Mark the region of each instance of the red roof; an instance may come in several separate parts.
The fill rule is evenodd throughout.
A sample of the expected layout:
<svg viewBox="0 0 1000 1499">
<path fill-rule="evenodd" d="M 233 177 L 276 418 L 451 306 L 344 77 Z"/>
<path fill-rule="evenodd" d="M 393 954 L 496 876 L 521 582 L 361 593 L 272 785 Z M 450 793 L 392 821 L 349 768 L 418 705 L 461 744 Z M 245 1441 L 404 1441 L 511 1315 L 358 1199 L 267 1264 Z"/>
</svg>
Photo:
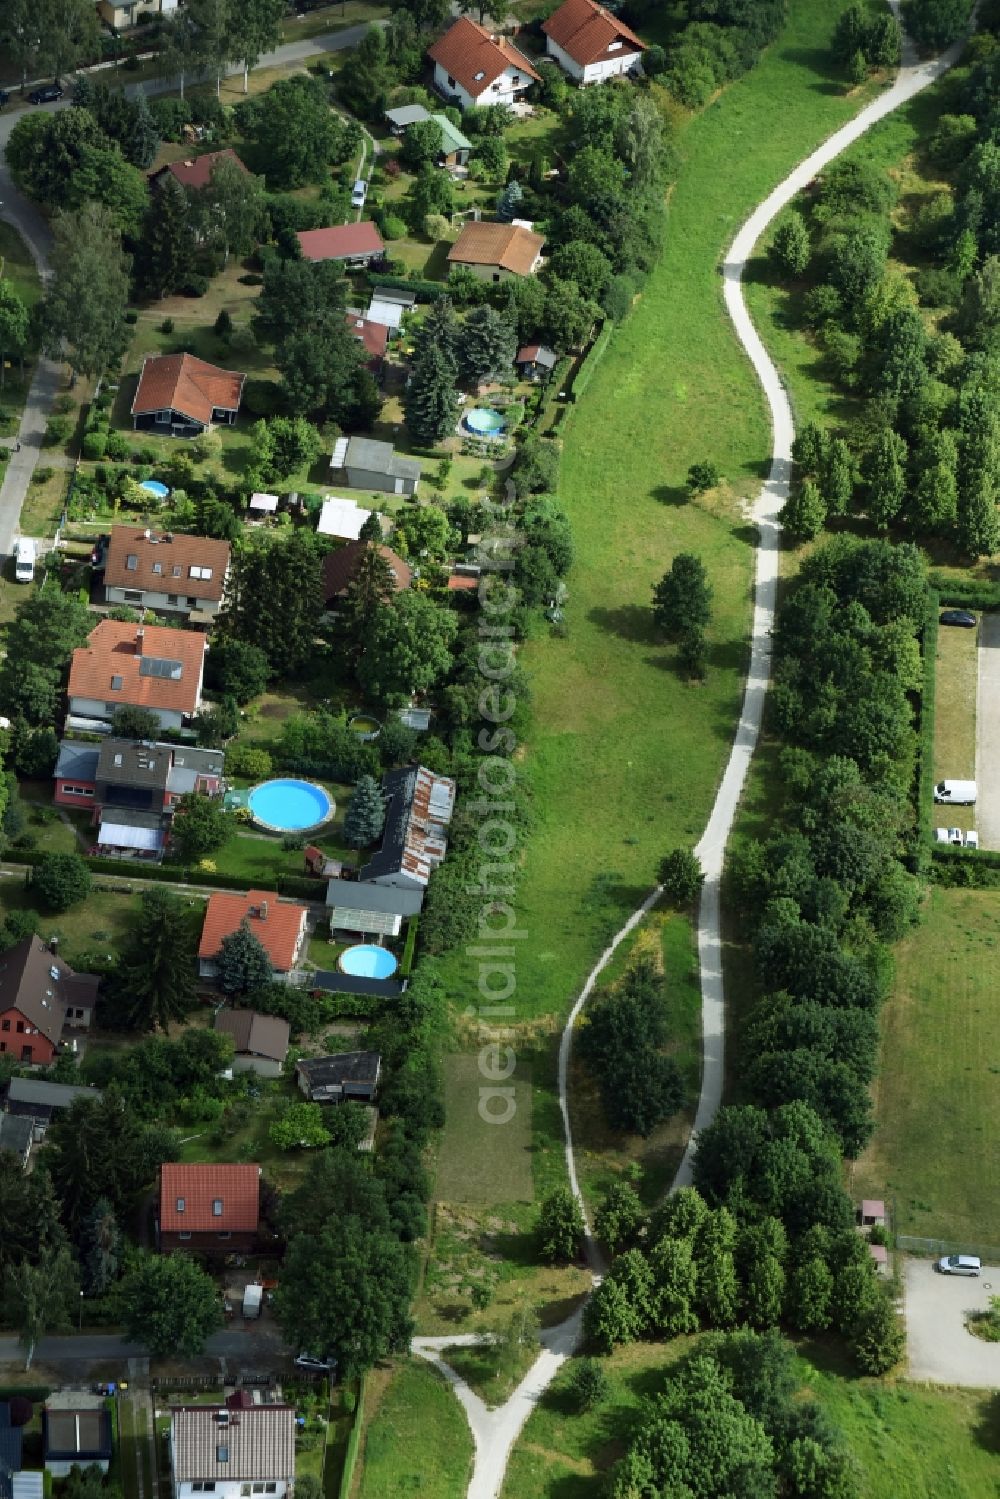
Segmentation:
<svg viewBox="0 0 1000 1499">
<path fill-rule="evenodd" d="M 73 651 L 68 684 L 68 697 L 189 713 L 197 711 L 207 638 L 201 633 L 154 626 L 143 626 L 107 619 L 100 622 L 89 635 L 87 645 Z"/>
<path fill-rule="evenodd" d="M 540 76 L 526 57 L 505 38 L 493 33 L 464 15 L 428 50 L 428 56 L 442 67 L 470 96 L 477 98 L 510 67 L 537 81 Z"/>
<path fill-rule="evenodd" d="M 451 574 L 447 580 L 447 589 L 450 591 L 469 591 L 477 589 L 479 585 L 479 579 L 474 576 Z"/>
<path fill-rule="evenodd" d="M 222 599 L 230 561 L 230 546 L 228 542 L 182 533 L 176 533 L 136 526 L 113 525 L 107 552 L 104 581 L 106 586 L 147 590 L 218 601 Z"/>
<path fill-rule="evenodd" d="M 245 374 L 216 367 L 192 355 L 186 353 L 162 356 L 146 356 L 132 407 L 132 415 L 148 414 L 160 410 L 175 410 L 204 425 L 210 424 L 215 407 L 234 412 L 239 408 Z"/>
<path fill-rule="evenodd" d="M 216 163 L 224 159 L 233 161 L 244 174 L 250 175 L 245 165 L 232 148 L 226 148 L 219 151 L 209 152 L 191 159 L 169 163 L 154 175 L 154 180 L 159 180 L 165 172 L 170 174 L 184 187 L 199 190 L 204 189 L 210 182 L 212 171 Z"/>
<path fill-rule="evenodd" d="M 374 223 L 364 220 L 340 226 L 301 231 L 297 236 L 303 258 L 310 261 L 351 258 L 364 255 L 375 255 L 384 253 L 384 243 Z"/>
<path fill-rule="evenodd" d="M 348 326 L 365 348 L 373 360 L 384 358 L 388 343 L 389 330 L 387 326 L 349 313 L 347 317 Z"/>
<path fill-rule="evenodd" d="M 221 948 L 222 939 L 238 930 L 244 918 L 248 919 L 250 928 L 266 951 L 276 972 L 288 972 L 294 965 L 307 907 L 297 904 L 280 901 L 276 893 L 252 890 L 243 894 L 213 893 L 207 904 L 198 955 L 200 959 L 215 960 Z"/>
<path fill-rule="evenodd" d="M 580 66 L 587 66 L 623 51 L 644 51 L 644 44 L 633 31 L 594 0 L 566 0 L 542 25 L 542 31 Z M 611 52 L 614 42 L 619 44 Z"/>
<path fill-rule="evenodd" d="M 182 1164 L 168 1163 L 161 1166 L 160 1227 L 163 1232 L 232 1233 L 256 1232 L 259 1224 L 259 1199 L 261 1168 L 255 1164 Z"/>
</svg>

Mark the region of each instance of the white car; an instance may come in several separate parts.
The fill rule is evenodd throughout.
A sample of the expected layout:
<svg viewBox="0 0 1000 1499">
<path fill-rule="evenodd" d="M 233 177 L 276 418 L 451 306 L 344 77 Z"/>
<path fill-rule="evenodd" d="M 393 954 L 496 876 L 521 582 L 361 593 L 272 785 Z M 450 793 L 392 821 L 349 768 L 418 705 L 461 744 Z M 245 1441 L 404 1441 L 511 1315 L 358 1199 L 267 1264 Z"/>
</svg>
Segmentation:
<svg viewBox="0 0 1000 1499">
<path fill-rule="evenodd" d="M 367 182 L 363 179 L 357 179 L 353 185 L 351 202 L 353 207 L 357 208 L 361 208 L 365 205 L 367 190 Z"/>
<path fill-rule="evenodd" d="M 981 1273 L 981 1261 L 979 1257 L 970 1255 L 954 1254 L 941 1257 L 936 1263 L 936 1268 L 938 1272 L 943 1274 L 978 1277 Z"/>
<path fill-rule="evenodd" d="M 949 803 L 957 805 L 973 805 L 977 799 L 977 787 L 975 781 L 959 780 L 941 780 L 934 787 L 934 801 L 938 803 Z"/>
<path fill-rule="evenodd" d="M 297 1368 L 313 1372 L 334 1372 L 338 1366 L 336 1358 L 329 1357 L 325 1359 L 318 1358 L 306 1353 L 301 1353 L 295 1358 L 294 1363 Z"/>
<path fill-rule="evenodd" d="M 979 843 L 978 832 L 975 830 L 970 830 L 966 832 L 964 839 L 964 847 L 975 849 L 979 849 Z"/>
<path fill-rule="evenodd" d="M 950 844 L 956 846 L 962 846 L 963 838 L 962 830 L 955 828 L 939 827 L 935 829 L 935 841 L 940 844 Z"/>
</svg>

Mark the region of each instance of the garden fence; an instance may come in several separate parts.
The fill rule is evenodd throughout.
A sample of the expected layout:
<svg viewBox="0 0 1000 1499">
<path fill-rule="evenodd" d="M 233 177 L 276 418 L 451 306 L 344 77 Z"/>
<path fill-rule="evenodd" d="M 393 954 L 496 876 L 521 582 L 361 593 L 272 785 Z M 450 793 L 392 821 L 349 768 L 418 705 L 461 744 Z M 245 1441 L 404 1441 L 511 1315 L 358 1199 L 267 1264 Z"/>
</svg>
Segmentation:
<svg viewBox="0 0 1000 1499">
<path fill-rule="evenodd" d="M 898 1248 L 913 1252 L 940 1255 L 956 1253 L 973 1254 L 986 1261 L 1000 1265 L 1000 1246 L 972 1243 L 967 1241 L 957 1242 L 907 1235 L 897 1235 L 895 1241 Z"/>
</svg>

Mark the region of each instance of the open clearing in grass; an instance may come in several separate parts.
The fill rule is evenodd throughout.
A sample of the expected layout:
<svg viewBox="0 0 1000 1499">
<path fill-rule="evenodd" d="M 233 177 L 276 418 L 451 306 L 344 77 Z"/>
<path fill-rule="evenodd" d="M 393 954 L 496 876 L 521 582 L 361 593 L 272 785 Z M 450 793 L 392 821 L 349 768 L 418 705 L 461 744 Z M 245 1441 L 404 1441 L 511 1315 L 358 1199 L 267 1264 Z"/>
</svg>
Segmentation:
<svg viewBox="0 0 1000 1499">
<path fill-rule="evenodd" d="M 896 1232 L 955 1241 L 1000 1243 L 1000 1157 L 996 1142 L 996 1122 L 1000 1108 L 1000 999 L 997 992 L 997 968 L 1000 961 L 1000 891 L 931 889 L 919 928 L 896 948 L 896 984 L 883 1012 L 881 1060 L 875 1089 L 876 1131 L 873 1142 L 854 1169 L 854 1195 L 886 1197 L 894 1210 Z"/>
<path fill-rule="evenodd" d="M 446 1123 L 438 1160 L 436 1191 L 440 1200 L 472 1204 L 492 1204 L 531 1200 L 533 1194 L 531 1164 L 532 1137 L 530 1072 L 517 1066 L 517 1050 L 511 1047 L 509 1054 L 515 1069 L 504 1081 L 492 1081 L 479 1066 L 481 1048 L 490 1048 L 483 1064 L 494 1073 L 507 1072 L 508 1044 L 485 1034 L 469 1051 L 453 1055 L 444 1060 Z"/>
<path fill-rule="evenodd" d="M 360 1475 L 353 1488 L 357 1499 L 399 1499 L 406 1494 L 419 1494 L 422 1499 L 464 1499 L 472 1462 L 472 1439 L 462 1409 L 447 1385 L 431 1367 L 416 1360 L 400 1364 L 380 1390 L 381 1371 L 376 1371 L 369 1385 L 369 1419 L 359 1461 Z"/>
<path fill-rule="evenodd" d="M 934 766 L 935 778 L 974 779 L 976 772 L 976 724 L 978 669 L 978 630 L 941 627 L 938 632 L 936 667 Z M 974 809 L 942 808 L 950 820 L 953 811 L 963 810 L 974 814 Z"/>
</svg>

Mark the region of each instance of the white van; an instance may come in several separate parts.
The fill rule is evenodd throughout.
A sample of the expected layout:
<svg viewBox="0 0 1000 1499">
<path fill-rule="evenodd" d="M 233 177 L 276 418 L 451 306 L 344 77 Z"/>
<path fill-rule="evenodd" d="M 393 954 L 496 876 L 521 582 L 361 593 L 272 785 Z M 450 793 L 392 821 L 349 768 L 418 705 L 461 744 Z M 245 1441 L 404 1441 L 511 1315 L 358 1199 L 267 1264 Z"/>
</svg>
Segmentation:
<svg viewBox="0 0 1000 1499">
<path fill-rule="evenodd" d="M 957 780 L 941 780 L 934 787 L 934 802 L 939 803 L 946 803 L 954 805 L 970 805 L 975 803 L 977 799 L 977 787 L 975 781 Z"/>
<path fill-rule="evenodd" d="M 15 578 L 18 583 L 31 583 L 34 577 L 36 558 L 36 547 L 33 539 L 21 537 L 15 543 Z"/>
<path fill-rule="evenodd" d="M 977 1256 L 958 1254 L 953 1254 L 948 1256 L 941 1257 L 937 1262 L 936 1267 L 939 1273 L 966 1276 L 979 1276 L 981 1272 L 981 1260 Z"/>
</svg>

